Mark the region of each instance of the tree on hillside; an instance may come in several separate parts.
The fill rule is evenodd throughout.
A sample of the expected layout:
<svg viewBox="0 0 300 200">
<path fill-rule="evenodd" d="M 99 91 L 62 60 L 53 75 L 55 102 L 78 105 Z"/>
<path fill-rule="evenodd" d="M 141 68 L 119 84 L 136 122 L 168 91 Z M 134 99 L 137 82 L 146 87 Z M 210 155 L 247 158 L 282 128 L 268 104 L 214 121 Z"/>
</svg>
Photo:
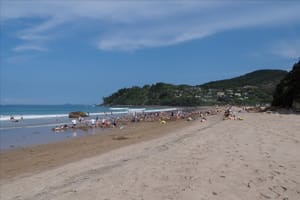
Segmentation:
<svg viewBox="0 0 300 200">
<path fill-rule="evenodd" d="M 274 98 L 272 104 L 273 106 L 291 108 L 293 107 L 297 109 L 300 109 L 300 61 L 299 59 L 298 63 L 294 64 L 292 71 L 289 72 L 286 76 L 277 86 L 274 94 Z"/>
</svg>

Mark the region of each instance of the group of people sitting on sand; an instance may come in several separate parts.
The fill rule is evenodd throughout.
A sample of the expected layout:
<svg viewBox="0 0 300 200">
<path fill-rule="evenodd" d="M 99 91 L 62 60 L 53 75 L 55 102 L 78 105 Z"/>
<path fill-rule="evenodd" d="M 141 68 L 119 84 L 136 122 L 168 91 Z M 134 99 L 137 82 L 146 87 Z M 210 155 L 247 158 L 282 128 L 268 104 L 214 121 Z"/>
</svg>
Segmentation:
<svg viewBox="0 0 300 200">
<path fill-rule="evenodd" d="M 52 129 L 55 131 L 62 131 L 70 128 L 73 129 L 78 129 L 95 128 L 99 128 L 97 127 L 105 128 L 109 128 L 109 127 L 113 128 L 117 126 L 117 124 L 116 119 L 111 119 L 109 120 L 104 118 L 101 120 L 100 121 L 98 115 L 95 119 L 93 118 L 88 120 L 83 118 L 84 117 L 79 117 L 78 120 L 76 119 L 71 120 L 71 124 L 70 126 L 66 124 L 60 126 L 56 126 L 56 127 Z"/>
<path fill-rule="evenodd" d="M 192 121 L 199 118 L 203 121 L 206 120 L 206 116 L 212 113 L 212 111 L 201 112 L 201 111 L 194 109 L 196 110 L 189 110 L 171 111 L 165 112 L 145 113 L 141 113 L 135 114 L 131 116 L 128 116 L 124 119 L 128 121 L 130 121 L 127 119 L 131 117 L 131 122 L 139 122 L 146 121 L 144 122 L 167 121 L 173 121 L 182 119 L 186 119 L 188 121 Z"/>
<path fill-rule="evenodd" d="M 62 131 L 70 128 L 72 129 L 76 129 L 101 128 L 114 128 L 120 126 L 120 128 L 129 123 L 148 122 L 158 122 L 163 125 L 170 121 L 182 120 L 193 121 L 198 119 L 202 122 L 206 122 L 206 118 L 208 115 L 216 113 L 215 111 L 207 111 L 203 112 L 196 109 L 190 109 L 188 110 L 181 110 L 161 112 L 155 112 L 151 113 L 141 112 L 130 113 L 125 115 L 115 116 L 112 114 L 105 114 L 101 120 L 100 120 L 98 116 L 95 118 L 90 119 L 86 119 L 81 117 L 77 119 L 73 119 L 70 126 L 66 124 L 61 126 L 57 126 L 52 130 L 57 131 Z"/>
<path fill-rule="evenodd" d="M 223 120 L 242 120 L 244 119 L 238 116 L 236 116 L 236 113 L 232 110 L 231 106 L 230 108 L 227 108 L 224 113 L 224 117 Z M 237 112 L 241 112 L 240 110 Z"/>
</svg>

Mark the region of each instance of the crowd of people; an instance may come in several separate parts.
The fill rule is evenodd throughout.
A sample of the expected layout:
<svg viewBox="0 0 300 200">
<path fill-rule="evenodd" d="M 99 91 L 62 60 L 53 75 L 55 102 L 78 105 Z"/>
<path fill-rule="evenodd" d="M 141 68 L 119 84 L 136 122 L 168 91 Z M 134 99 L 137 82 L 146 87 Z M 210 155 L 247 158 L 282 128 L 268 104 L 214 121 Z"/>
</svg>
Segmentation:
<svg viewBox="0 0 300 200">
<path fill-rule="evenodd" d="M 212 110 L 205 111 L 197 109 L 190 109 L 186 110 L 182 109 L 180 110 L 169 111 L 163 112 L 138 112 L 130 113 L 123 115 L 114 115 L 113 113 L 107 114 L 106 113 L 100 118 L 98 115 L 94 118 L 86 118 L 80 117 L 77 119 L 71 119 L 71 125 L 66 124 L 53 128 L 54 131 L 60 131 L 68 129 L 78 129 L 99 128 L 114 128 L 118 127 L 123 128 L 126 124 L 130 123 L 147 122 L 158 122 L 163 125 L 170 121 L 182 120 L 193 121 L 198 119 L 202 122 L 206 122 L 208 114 L 214 114 L 218 111 Z"/>
<path fill-rule="evenodd" d="M 242 120 L 244 119 L 236 114 L 239 113 L 240 113 L 244 111 L 248 111 L 244 108 L 241 109 L 243 110 L 239 109 L 237 110 L 239 111 L 235 111 L 231 108 L 233 107 L 228 107 L 230 108 L 225 109 L 224 116 L 223 120 Z"/>
</svg>

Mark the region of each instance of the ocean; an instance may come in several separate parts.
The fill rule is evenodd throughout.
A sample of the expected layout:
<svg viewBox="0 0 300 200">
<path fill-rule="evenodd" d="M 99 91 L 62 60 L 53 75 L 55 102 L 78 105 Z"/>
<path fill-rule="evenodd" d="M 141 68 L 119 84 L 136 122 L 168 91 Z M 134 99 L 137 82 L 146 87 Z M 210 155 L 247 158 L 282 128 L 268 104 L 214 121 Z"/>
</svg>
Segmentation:
<svg viewBox="0 0 300 200">
<path fill-rule="evenodd" d="M 89 115 L 88 119 L 99 117 L 100 118 L 107 114 L 115 116 L 136 112 L 155 112 L 173 110 L 177 108 L 159 108 L 155 107 L 149 108 L 138 108 L 116 107 L 107 107 L 91 105 L 0 105 L 0 150 L 5 150 L 33 145 L 45 144 L 66 139 L 72 137 L 78 137 L 90 134 L 95 134 L 95 130 L 84 131 L 76 130 L 68 130 L 58 133 L 51 130 L 57 126 L 66 124 L 70 125 L 72 120 L 68 118 L 68 113 L 76 111 L 80 111 L 88 113 Z M 10 120 L 12 116 L 15 120 Z"/>
</svg>

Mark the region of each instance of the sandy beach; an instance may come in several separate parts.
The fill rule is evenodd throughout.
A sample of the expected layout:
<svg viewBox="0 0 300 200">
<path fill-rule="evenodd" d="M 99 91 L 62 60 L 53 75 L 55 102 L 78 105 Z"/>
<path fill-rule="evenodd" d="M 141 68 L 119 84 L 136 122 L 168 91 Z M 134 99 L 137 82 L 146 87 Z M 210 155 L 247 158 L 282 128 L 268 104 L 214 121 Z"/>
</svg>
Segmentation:
<svg viewBox="0 0 300 200">
<path fill-rule="evenodd" d="M 90 136 L 58 143 L 14 150 L 1 153 L 1 162 L 0 199 L 103 199 L 107 200 L 120 199 L 228 199 L 232 200 L 249 199 L 300 199 L 300 116 L 295 114 L 239 113 L 244 120 L 222 120 L 222 114 L 207 117 L 208 121 L 204 123 L 180 121 L 169 123 L 164 126 L 160 126 L 156 123 L 140 123 L 121 131 L 117 130 L 106 135 L 98 136 Z"/>
</svg>

